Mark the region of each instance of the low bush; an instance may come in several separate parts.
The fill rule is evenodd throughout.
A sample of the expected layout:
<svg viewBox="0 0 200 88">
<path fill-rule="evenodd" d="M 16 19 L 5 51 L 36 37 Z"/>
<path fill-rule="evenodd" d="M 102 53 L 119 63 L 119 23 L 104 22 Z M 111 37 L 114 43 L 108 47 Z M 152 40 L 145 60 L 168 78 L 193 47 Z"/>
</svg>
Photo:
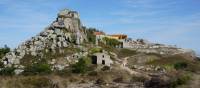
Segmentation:
<svg viewBox="0 0 200 88">
<path fill-rule="evenodd" d="M 7 76 L 11 76 L 15 74 L 15 71 L 14 73 L 15 68 L 13 67 L 7 67 L 0 70 L 0 75 Z"/>
<path fill-rule="evenodd" d="M 51 65 L 45 64 L 34 64 L 30 66 L 28 66 L 26 67 L 23 73 L 25 75 L 36 75 L 40 74 L 41 75 L 50 74 L 52 72 L 50 66 Z"/>
<path fill-rule="evenodd" d="M 0 61 L 0 68 L 4 68 L 4 63 Z"/>
<path fill-rule="evenodd" d="M 86 61 L 82 58 L 80 59 L 79 59 L 78 63 L 74 64 L 72 67 L 72 72 L 75 73 L 85 73 L 88 69 Z"/>
<path fill-rule="evenodd" d="M 178 70 L 181 69 L 187 68 L 188 64 L 185 62 L 178 62 L 174 64 L 174 68 Z"/>
<path fill-rule="evenodd" d="M 6 45 L 2 48 L 0 48 L 0 60 L 6 53 L 10 52 L 10 48 Z"/>
<path fill-rule="evenodd" d="M 187 74 L 184 75 L 182 74 L 180 75 L 176 78 L 171 81 L 171 83 L 170 83 L 172 88 L 175 88 L 180 85 L 186 84 L 191 78 L 191 76 Z"/>
</svg>

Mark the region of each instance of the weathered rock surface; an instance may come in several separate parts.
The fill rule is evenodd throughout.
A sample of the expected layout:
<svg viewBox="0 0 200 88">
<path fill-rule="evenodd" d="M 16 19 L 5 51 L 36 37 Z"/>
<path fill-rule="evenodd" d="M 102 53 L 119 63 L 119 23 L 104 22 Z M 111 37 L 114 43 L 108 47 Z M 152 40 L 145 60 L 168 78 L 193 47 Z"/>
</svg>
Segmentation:
<svg viewBox="0 0 200 88">
<path fill-rule="evenodd" d="M 77 45 L 81 44 L 85 41 L 87 41 L 85 33 L 82 30 L 82 26 L 81 22 L 79 18 L 79 14 L 77 12 L 66 9 L 64 9 L 58 13 L 58 16 L 56 20 L 48 27 L 43 31 L 34 37 L 24 42 L 15 49 L 12 51 L 6 54 L 5 57 L 3 57 L 2 61 L 6 67 L 10 67 L 10 66 L 14 65 L 18 68 L 20 68 L 20 60 L 26 55 L 30 55 L 39 57 L 43 57 L 43 52 L 63 53 L 65 51 L 62 49 L 68 47 L 70 43 L 76 44 Z M 55 68 L 63 69 L 63 65 L 56 65 Z M 16 74 L 17 73 L 21 72 L 21 70 L 16 70 Z M 59 52 L 56 51 L 58 48 Z"/>
</svg>

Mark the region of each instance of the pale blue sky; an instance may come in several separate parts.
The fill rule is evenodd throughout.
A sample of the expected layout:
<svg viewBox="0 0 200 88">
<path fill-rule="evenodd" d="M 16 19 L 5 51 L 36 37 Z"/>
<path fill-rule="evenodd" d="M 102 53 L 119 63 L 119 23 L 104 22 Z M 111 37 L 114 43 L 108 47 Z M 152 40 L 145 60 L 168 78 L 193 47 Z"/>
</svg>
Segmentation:
<svg viewBox="0 0 200 88">
<path fill-rule="evenodd" d="M 22 42 L 30 38 L 38 33 L 48 26 L 51 22 L 55 20 L 57 13 L 64 8 L 67 8 L 75 10 L 79 12 L 81 17 L 82 22 L 85 26 L 90 27 L 95 27 L 108 33 L 114 34 L 115 33 L 122 33 L 127 34 L 134 39 L 138 38 L 142 38 L 147 39 L 151 41 L 156 42 L 173 45 L 176 45 L 183 48 L 190 48 L 200 53 L 200 46 L 199 48 L 200 40 L 199 36 L 200 32 L 200 0 L 0 0 L 0 46 L 2 46 L 5 44 L 13 48 L 20 44 Z"/>
</svg>

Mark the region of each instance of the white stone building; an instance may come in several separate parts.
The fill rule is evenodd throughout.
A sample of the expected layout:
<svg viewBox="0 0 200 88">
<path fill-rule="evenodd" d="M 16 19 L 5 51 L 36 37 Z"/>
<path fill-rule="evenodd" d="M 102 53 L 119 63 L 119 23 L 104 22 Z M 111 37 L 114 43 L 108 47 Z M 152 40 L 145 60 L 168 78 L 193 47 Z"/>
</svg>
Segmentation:
<svg viewBox="0 0 200 88">
<path fill-rule="evenodd" d="M 93 55 L 91 59 L 92 59 L 92 64 L 102 65 L 111 66 L 109 65 L 113 64 L 113 62 L 108 54 L 104 53 L 97 53 L 93 54 Z"/>
</svg>

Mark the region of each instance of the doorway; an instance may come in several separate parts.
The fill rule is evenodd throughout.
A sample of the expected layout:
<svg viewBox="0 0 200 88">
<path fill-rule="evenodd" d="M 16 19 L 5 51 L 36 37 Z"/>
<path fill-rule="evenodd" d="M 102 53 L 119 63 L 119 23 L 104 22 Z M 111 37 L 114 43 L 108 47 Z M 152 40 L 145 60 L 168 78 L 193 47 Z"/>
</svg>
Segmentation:
<svg viewBox="0 0 200 88">
<path fill-rule="evenodd" d="M 97 64 L 97 56 L 92 56 L 92 64 Z"/>
<path fill-rule="evenodd" d="M 102 64 L 105 65 L 105 60 L 102 60 Z"/>
</svg>

